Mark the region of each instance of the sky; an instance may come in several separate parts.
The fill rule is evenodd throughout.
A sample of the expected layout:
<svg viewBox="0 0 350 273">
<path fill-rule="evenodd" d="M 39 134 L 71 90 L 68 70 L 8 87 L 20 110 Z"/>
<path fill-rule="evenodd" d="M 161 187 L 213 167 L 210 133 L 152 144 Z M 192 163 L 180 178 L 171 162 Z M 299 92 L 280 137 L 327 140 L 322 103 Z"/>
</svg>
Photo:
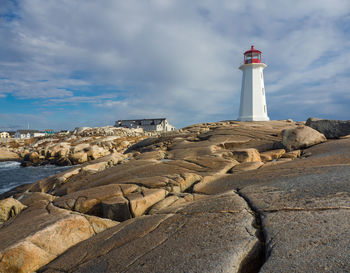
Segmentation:
<svg viewBox="0 0 350 273">
<path fill-rule="evenodd" d="M 317 117 L 333 119 L 350 119 L 350 0 L 263 0 L 255 1 L 233 0 L 55 0 L 0 0 L 0 130 L 14 130 L 24 128 L 61 130 L 84 126 L 90 127 L 112 125 L 119 119 L 152 118 L 165 117 L 178 128 L 197 123 L 236 119 L 238 115 L 242 74 L 238 68 L 243 60 L 243 53 L 253 45 L 262 52 L 263 62 L 268 66 L 264 71 L 268 116 L 274 120 L 282 119 L 305 120 L 309 117 Z"/>
</svg>

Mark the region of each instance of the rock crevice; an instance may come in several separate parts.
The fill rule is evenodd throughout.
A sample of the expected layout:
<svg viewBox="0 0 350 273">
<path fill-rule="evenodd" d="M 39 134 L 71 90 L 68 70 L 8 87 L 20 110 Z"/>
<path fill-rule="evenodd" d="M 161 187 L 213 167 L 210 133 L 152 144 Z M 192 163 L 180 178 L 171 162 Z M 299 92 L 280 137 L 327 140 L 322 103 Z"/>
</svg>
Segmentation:
<svg viewBox="0 0 350 273">
<path fill-rule="evenodd" d="M 258 238 L 259 242 L 255 245 L 242 263 L 239 272 L 242 273 L 258 273 L 265 262 L 268 258 L 266 248 L 266 238 L 264 228 L 262 222 L 262 216 L 257 209 L 253 205 L 249 199 L 241 192 L 239 188 L 237 188 L 236 191 L 239 196 L 243 198 L 247 205 L 253 213 L 255 220 L 254 227 L 256 230 L 255 236 Z"/>
</svg>

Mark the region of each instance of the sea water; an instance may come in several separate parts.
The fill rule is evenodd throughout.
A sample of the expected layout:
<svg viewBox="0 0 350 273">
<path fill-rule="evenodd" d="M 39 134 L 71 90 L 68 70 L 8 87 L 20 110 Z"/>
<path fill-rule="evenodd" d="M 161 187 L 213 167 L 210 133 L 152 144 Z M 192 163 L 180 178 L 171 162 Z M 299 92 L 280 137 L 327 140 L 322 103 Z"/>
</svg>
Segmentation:
<svg viewBox="0 0 350 273">
<path fill-rule="evenodd" d="M 21 167 L 19 162 L 9 161 L 4 162 L 0 162 L 0 194 L 5 192 L 17 186 L 24 184 L 32 183 L 47 177 L 65 170 L 72 167 L 61 167 L 53 165 L 46 165 L 34 167 Z"/>
</svg>

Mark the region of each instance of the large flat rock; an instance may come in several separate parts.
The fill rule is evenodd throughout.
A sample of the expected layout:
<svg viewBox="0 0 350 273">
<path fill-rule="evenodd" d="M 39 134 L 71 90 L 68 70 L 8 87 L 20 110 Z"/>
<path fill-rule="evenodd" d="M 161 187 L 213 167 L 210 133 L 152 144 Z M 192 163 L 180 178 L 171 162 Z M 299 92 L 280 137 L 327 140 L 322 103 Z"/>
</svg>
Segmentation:
<svg viewBox="0 0 350 273">
<path fill-rule="evenodd" d="M 43 268 L 39 272 L 134 272 L 237 272 L 248 264 L 257 265 L 261 254 L 261 245 L 256 235 L 255 218 L 244 200 L 232 191 L 225 194 L 197 201 L 175 208 L 168 212 L 163 211 L 151 216 L 144 216 L 126 221 L 81 243 L 70 249 L 54 261 Z"/>
<path fill-rule="evenodd" d="M 290 123 L 285 121 L 254 122 L 240 122 L 232 121 L 225 124 L 219 124 L 215 125 L 208 131 L 200 134 L 199 138 L 204 140 L 207 139 L 213 144 L 218 144 L 228 149 L 237 148 L 255 148 L 261 152 L 269 150 L 278 149 L 282 147 L 280 142 L 281 140 L 280 132 L 284 129 L 293 127 L 297 127 L 294 123 Z"/>
<path fill-rule="evenodd" d="M 242 189 L 251 186 L 251 188 L 259 190 L 259 187 L 265 186 L 284 185 L 290 183 L 285 179 L 302 179 L 307 180 L 308 175 L 315 175 L 310 183 L 315 183 L 308 186 L 314 190 L 318 189 L 316 182 L 318 173 L 327 173 L 329 168 L 347 168 L 350 164 L 350 139 L 341 139 L 343 140 L 331 141 L 315 146 L 305 150 L 304 153 L 308 153 L 312 155 L 306 158 L 297 159 L 279 164 L 246 172 L 242 172 L 214 177 L 208 181 L 204 180 L 194 187 L 194 192 L 209 194 L 215 194 L 229 190 L 238 188 Z M 329 188 L 334 188 L 337 183 L 342 183 L 336 176 L 332 180 L 333 184 L 327 184 Z M 304 183 L 300 183 L 299 186 L 302 187 Z M 346 186 L 345 182 L 342 186 Z M 306 188 L 304 187 L 302 191 Z"/>
<path fill-rule="evenodd" d="M 231 189 L 239 189 L 239 192 L 261 216 L 265 235 L 268 255 L 267 261 L 262 268 L 261 272 L 349 272 L 348 262 L 350 258 L 348 234 L 350 226 L 349 218 L 350 208 L 350 138 L 317 145 L 305 151 L 311 155 L 308 157 L 281 164 L 243 173 L 215 177 L 211 180 L 204 181 L 196 185 L 195 190 L 208 194 L 214 194 Z"/>
<path fill-rule="evenodd" d="M 337 209 L 338 210 L 294 211 L 284 211 L 267 214 L 264 218 L 263 224 L 267 235 L 267 251 L 269 255 L 266 262 L 259 272 L 263 273 L 278 272 L 312 272 L 316 273 L 323 272 L 350 272 L 350 214 L 349 209 Z"/>
<path fill-rule="evenodd" d="M 30 190 L 35 191 L 42 191 L 57 195 L 64 195 L 79 191 L 111 184 L 124 184 L 128 183 L 135 184 L 141 184 L 149 188 L 162 187 L 170 192 L 172 187 L 166 187 L 170 184 L 180 187 L 181 192 L 199 179 L 190 182 L 186 178 L 189 174 L 200 175 L 206 175 L 214 173 L 224 173 L 237 164 L 234 160 L 213 156 L 204 156 L 202 157 L 194 158 L 183 160 L 149 161 L 151 160 L 134 160 L 106 169 L 105 171 L 87 175 L 83 172 L 77 174 L 70 178 L 68 182 L 61 183 L 53 178 L 44 179 L 32 185 Z M 186 182 L 179 182 L 176 177 L 181 177 Z"/>
<path fill-rule="evenodd" d="M 63 208 L 76 211 L 78 212 L 96 215 L 102 215 L 102 207 L 101 202 L 108 199 L 115 197 L 122 196 L 129 194 L 137 190 L 139 187 L 135 185 L 131 184 L 110 184 L 103 186 L 95 187 L 91 189 L 82 190 L 68 194 L 58 198 L 53 201 L 54 205 Z"/>
<path fill-rule="evenodd" d="M 0 272 L 4 272 L 8 273 L 15 272 L 29 273 L 35 271 L 42 266 L 48 263 L 72 246 L 118 223 L 110 220 L 87 216 L 71 212 L 54 207 L 51 203 L 45 200 L 38 200 L 15 217 L 10 219 L 0 226 Z"/>
<path fill-rule="evenodd" d="M 20 158 L 18 154 L 13 152 L 6 149 L 0 148 L 0 162 L 3 161 L 8 161 L 19 160 Z"/>
</svg>

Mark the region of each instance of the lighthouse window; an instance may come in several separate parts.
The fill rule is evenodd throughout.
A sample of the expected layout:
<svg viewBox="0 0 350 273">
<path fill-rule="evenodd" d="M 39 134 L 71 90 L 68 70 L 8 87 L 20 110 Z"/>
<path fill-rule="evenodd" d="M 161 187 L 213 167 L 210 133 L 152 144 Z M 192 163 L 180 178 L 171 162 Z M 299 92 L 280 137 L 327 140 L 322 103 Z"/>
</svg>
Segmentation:
<svg viewBox="0 0 350 273">
<path fill-rule="evenodd" d="M 252 57 L 248 55 L 246 56 L 245 57 L 246 63 L 251 63 L 252 61 L 251 62 L 252 58 Z"/>
<path fill-rule="evenodd" d="M 264 111 L 266 114 L 266 105 L 264 105 Z"/>
<path fill-rule="evenodd" d="M 265 92 L 265 89 L 263 87 L 262 89 L 262 93 L 264 96 Z"/>
</svg>

